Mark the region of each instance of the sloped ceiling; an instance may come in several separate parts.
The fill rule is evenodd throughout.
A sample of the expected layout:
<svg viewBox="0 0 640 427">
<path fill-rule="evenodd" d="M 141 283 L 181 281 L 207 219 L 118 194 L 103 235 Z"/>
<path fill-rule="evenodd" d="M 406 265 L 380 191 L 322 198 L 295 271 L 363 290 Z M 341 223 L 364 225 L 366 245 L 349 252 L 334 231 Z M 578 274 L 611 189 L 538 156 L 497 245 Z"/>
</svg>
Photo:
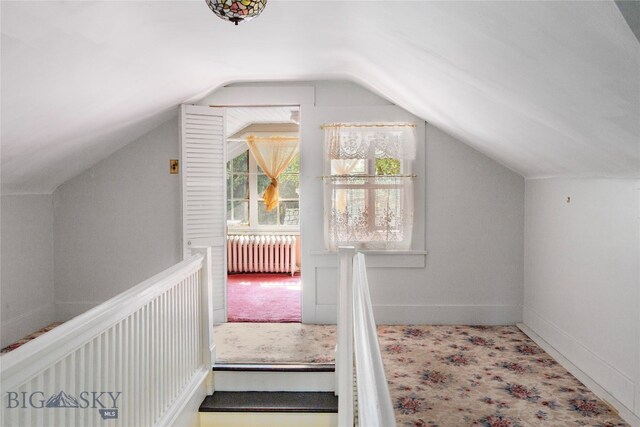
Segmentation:
<svg viewBox="0 0 640 427">
<path fill-rule="evenodd" d="M 292 119 L 292 114 L 298 111 L 299 107 L 283 106 L 274 106 L 270 107 L 241 107 L 227 108 L 226 115 L 226 126 L 227 138 L 231 137 L 238 132 L 253 124 L 270 124 L 297 123 Z"/>
<path fill-rule="evenodd" d="M 46 193 L 171 116 L 179 103 L 195 100 L 210 90 L 233 80 L 269 80 L 349 79 L 364 85 L 527 177 L 562 176 L 636 177 L 640 175 L 640 45 L 614 2 L 390 2 L 271 1 L 260 18 L 236 27 L 213 16 L 203 0 L 169 2 L 1 2 L 2 51 L 1 104 L 2 120 L 2 193 Z"/>
</svg>

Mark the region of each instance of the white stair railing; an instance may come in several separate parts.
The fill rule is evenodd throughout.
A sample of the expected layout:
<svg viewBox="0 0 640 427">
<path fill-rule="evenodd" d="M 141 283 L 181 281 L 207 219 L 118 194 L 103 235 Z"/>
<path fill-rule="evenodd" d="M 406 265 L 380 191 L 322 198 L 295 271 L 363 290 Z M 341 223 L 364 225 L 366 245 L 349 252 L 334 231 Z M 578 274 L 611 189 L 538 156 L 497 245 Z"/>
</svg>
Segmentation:
<svg viewBox="0 0 640 427">
<path fill-rule="evenodd" d="M 365 256 L 361 252 L 354 256 L 353 267 L 354 350 L 358 404 L 358 420 L 360 426 L 373 427 L 392 427 L 396 425 L 394 412 L 380 350 L 369 290 L 365 260 Z"/>
<path fill-rule="evenodd" d="M 340 427 L 353 427 L 354 415 L 354 403 L 353 354 L 354 350 L 353 343 L 353 279 L 353 257 L 356 250 L 352 247 L 340 247 L 338 252 L 339 262 L 338 266 L 339 270 L 337 337 L 336 360 L 335 366 L 336 378 L 336 394 L 338 394 L 338 421 Z"/>
<path fill-rule="evenodd" d="M 364 255 L 360 252 L 354 255 L 355 251 L 352 247 L 339 248 L 339 286 L 338 319 L 338 342 L 336 358 L 337 391 L 339 400 L 338 422 L 340 427 L 352 427 L 356 420 L 356 425 L 366 427 L 394 427 L 396 422 L 380 351 L 370 296 Z M 354 389 L 357 396 L 357 405 L 354 396 Z M 353 409 L 357 406 L 357 412 Z"/>
<path fill-rule="evenodd" d="M 211 307 L 210 249 L 203 249 L 197 254 L 1 357 L 2 426 L 103 426 L 107 419 L 110 426 L 171 426 L 197 390 L 211 391 L 211 378 L 213 330 Z"/>
</svg>

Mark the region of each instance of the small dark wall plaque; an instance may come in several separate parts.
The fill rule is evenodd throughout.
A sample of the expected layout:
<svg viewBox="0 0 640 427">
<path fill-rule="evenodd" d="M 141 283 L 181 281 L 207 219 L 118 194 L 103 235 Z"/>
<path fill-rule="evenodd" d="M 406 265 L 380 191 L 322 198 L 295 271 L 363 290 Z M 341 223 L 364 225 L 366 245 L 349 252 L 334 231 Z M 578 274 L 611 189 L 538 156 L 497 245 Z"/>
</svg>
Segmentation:
<svg viewBox="0 0 640 427">
<path fill-rule="evenodd" d="M 176 159 L 171 159 L 170 162 L 170 174 L 178 174 L 179 172 L 179 161 Z"/>
</svg>

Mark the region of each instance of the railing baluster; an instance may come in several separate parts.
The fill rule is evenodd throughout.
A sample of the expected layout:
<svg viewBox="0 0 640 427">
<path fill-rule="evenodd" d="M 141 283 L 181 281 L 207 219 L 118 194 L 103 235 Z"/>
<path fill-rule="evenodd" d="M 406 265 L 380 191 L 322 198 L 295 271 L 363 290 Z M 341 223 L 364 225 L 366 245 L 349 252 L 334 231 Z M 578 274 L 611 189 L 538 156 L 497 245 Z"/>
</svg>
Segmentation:
<svg viewBox="0 0 640 427">
<path fill-rule="evenodd" d="M 76 394 L 77 389 L 75 388 L 76 384 L 76 358 L 77 352 L 74 352 L 65 358 L 65 363 L 66 377 L 64 390 L 68 393 L 77 397 Z M 67 415 L 67 425 L 76 425 L 77 418 L 77 411 L 68 411 L 66 415 Z"/>
<path fill-rule="evenodd" d="M 137 409 L 138 403 L 137 399 L 138 391 L 138 380 L 137 376 L 138 374 L 137 351 L 137 337 L 138 317 L 136 312 L 130 317 L 129 348 L 133 351 L 129 351 L 130 379 L 131 377 L 130 388 L 130 405 L 128 409 L 130 416 L 131 424 L 137 425 L 139 422 L 137 418 L 139 413 Z"/>
<path fill-rule="evenodd" d="M 133 419 L 135 410 L 133 391 L 133 370 L 134 368 L 131 362 L 130 351 L 124 354 L 124 362 L 126 365 L 125 383 L 126 385 L 124 389 L 128 393 L 124 396 L 123 415 L 126 420 L 125 425 L 131 425 L 134 421 Z M 133 331 L 133 315 L 129 315 L 126 319 L 125 335 L 124 340 L 125 346 L 129 351 L 131 347 Z"/>
<path fill-rule="evenodd" d="M 24 426 L 31 426 L 33 425 L 33 421 L 32 416 L 33 411 L 24 411 L 24 418 L 22 421 Z M 23 389 L 24 391 L 28 392 L 26 385 Z"/>
<path fill-rule="evenodd" d="M 196 345 L 195 338 L 194 334 L 198 331 L 198 326 L 195 324 L 194 319 L 197 312 L 195 302 L 195 294 L 194 290 L 196 285 L 196 276 L 192 275 L 190 278 L 189 294 L 189 298 L 188 313 L 190 313 L 189 322 L 189 341 L 188 345 L 189 351 L 189 365 L 191 369 L 196 369 L 197 363 L 194 359 L 194 350 Z"/>
<path fill-rule="evenodd" d="M 117 331 L 116 338 L 116 349 L 115 351 L 117 363 L 117 369 L 115 375 L 115 387 L 113 391 L 115 393 L 124 391 L 123 381 L 124 375 L 124 363 L 122 359 L 123 354 L 123 350 L 124 320 L 122 320 L 116 325 Z M 117 426 L 123 426 L 122 419 L 121 415 L 115 421 Z M 121 403 L 123 398 L 121 394 L 118 399 L 118 403 Z M 119 411 L 122 412 L 121 408 Z"/>
<path fill-rule="evenodd" d="M 179 284 L 180 293 L 179 294 L 179 324 L 178 322 L 179 330 L 179 343 L 180 349 L 186 348 L 185 339 L 187 331 L 186 332 L 185 318 L 186 316 L 184 302 L 185 304 L 186 279 Z M 185 371 L 185 352 L 183 351 L 178 352 L 179 357 L 178 368 L 179 387 L 182 387 L 185 383 L 186 378 Z"/>
<path fill-rule="evenodd" d="M 176 296 L 177 290 L 173 287 L 170 292 L 170 309 L 171 323 L 170 327 L 171 347 L 171 361 L 170 368 L 168 372 L 170 377 L 170 399 L 174 398 L 176 394 L 177 385 L 176 371 L 177 363 L 176 359 L 178 348 L 178 344 L 176 339 L 177 333 L 177 311 Z"/>
<path fill-rule="evenodd" d="M 161 315 L 159 323 L 160 325 L 160 349 L 159 353 L 160 359 L 160 364 L 162 367 L 166 367 L 167 356 L 166 349 L 167 344 L 166 335 L 166 319 L 167 315 L 166 306 L 166 292 L 160 296 L 160 309 Z M 159 372 L 160 383 L 159 386 L 159 401 L 160 413 L 165 409 L 165 398 L 167 378 Z"/>
<path fill-rule="evenodd" d="M 152 335 L 153 335 L 152 348 L 152 370 L 151 374 L 153 378 L 152 388 L 151 392 L 152 400 L 151 404 L 152 412 L 151 422 L 154 424 L 157 418 L 159 409 L 158 401 L 159 385 L 159 359 L 160 355 L 159 338 L 159 317 L 158 317 L 160 297 L 156 297 L 153 301 L 153 305 L 152 326 L 153 330 Z"/>
<path fill-rule="evenodd" d="M 84 384 L 85 391 L 90 392 L 94 389 L 95 382 L 92 374 L 94 359 L 94 339 L 84 346 L 85 350 L 84 366 L 84 370 L 86 373 Z M 87 413 L 86 415 L 85 426 L 89 426 L 93 425 L 93 420 L 95 417 L 95 413 Z"/>
<path fill-rule="evenodd" d="M 59 361 L 56 368 L 57 374 L 57 378 L 56 378 L 58 386 L 58 390 L 55 391 L 56 393 L 65 389 L 66 387 L 67 370 L 66 367 L 66 358 Z M 66 410 L 58 410 L 57 413 L 60 416 L 57 419 L 58 425 L 63 426 L 67 424 L 66 419 Z"/>
<path fill-rule="evenodd" d="M 175 305 L 175 316 L 176 316 L 174 332 L 177 345 L 175 353 L 174 377 L 175 379 L 174 390 L 179 390 L 182 385 L 181 371 L 180 367 L 181 353 L 183 352 L 179 351 L 182 345 L 181 340 L 181 332 L 182 328 L 181 321 L 182 316 L 181 309 L 181 294 L 180 289 L 182 286 L 181 282 L 176 288 L 176 293 L 174 297 Z"/>
<path fill-rule="evenodd" d="M 139 310 L 139 317 L 140 321 L 139 328 L 139 339 L 140 343 L 138 359 L 139 378 L 140 378 L 139 392 L 140 418 L 140 425 L 144 426 L 148 425 L 147 418 L 147 407 L 146 403 L 148 394 L 147 377 L 147 367 L 148 363 L 147 352 L 147 341 L 146 337 L 148 321 L 147 320 L 147 304 Z"/>
<path fill-rule="evenodd" d="M 43 374 L 39 374 L 34 380 L 32 390 L 36 390 L 39 391 L 44 392 L 45 383 Z M 35 421 L 34 425 L 37 427 L 44 427 L 44 417 L 42 411 L 35 411 Z M 8 425 L 10 424 L 5 424 Z"/>
</svg>

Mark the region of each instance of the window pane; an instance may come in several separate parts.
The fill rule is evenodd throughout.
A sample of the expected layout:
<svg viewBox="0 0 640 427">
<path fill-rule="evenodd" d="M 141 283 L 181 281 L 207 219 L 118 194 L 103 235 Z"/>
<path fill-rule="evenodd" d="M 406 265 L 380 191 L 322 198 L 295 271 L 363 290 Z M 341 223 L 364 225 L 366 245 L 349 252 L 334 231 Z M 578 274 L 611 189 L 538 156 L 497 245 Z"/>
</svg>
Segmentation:
<svg viewBox="0 0 640 427">
<path fill-rule="evenodd" d="M 258 200 L 258 223 L 261 225 L 273 225 L 277 224 L 278 209 L 274 209 L 268 212 L 267 213 L 265 205 L 262 200 Z"/>
<path fill-rule="evenodd" d="M 297 154 L 292 160 L 288 167 L 287 168 L 284 172 L 285 174 L 298 173 L 299 173 L 300 169 L 300 161 L 299 154 Z"/>
<path fill-rule="evenodd" d="M 365 209 L 366 190 L 362 189 L 344 189 L 334 188 L 333 209 L 335 209 L 342 215 L 346 210 L 349 216 L 353 217 L 361 215 Z"/>
<path fill-rule="evenodd" d="M 299 225 L 299 202 L 288 201 L 286 202 L 280 202 L 279 208 L 280 210 L 280 224 L 285 225 Z"/>
<path fill-rule="evenodd" d="M 280 198 L 285 199 L 298 199 L 299 197 L 297 191 L 299 187 L 299 175 L 288 175 L 282 174 L 279 179 L 279 192 Z"/>
<path fill-rule="evenodd" d="M 226 190 L 227 194 L 227 198 L 229 199 L 233 198 L 232 189 L 232 175 L 228 173 L 227 172 L 226 186 L 227 184 Z"/>
<path fill-rule="evenodd" d="M 297 190 L 299 189 L 299 175 L 283 175 L 278 178 L 279 194 L 280 198 L 287 199 L 298 199 L 299 197 Z M 257 194 L 261 197 L 269 184 L 271 183 L 271 179 L 264 175 L 258 175 L 257 180 Z"/>
<path fill-rule="evenodd" d="M 249 225 L 249 203 L 246 201 L 233 201 L 233 219 L 240 221 L 240 224 L 245 225 Z"/>
<path fill-rule="evenodd" d="M 257 177 L 257 194 L 261 197 L 264 192 L 266 188 L 270 183 L 271 179 L 265 175 L 260 175 L 260 173 Z"/>
<path fill-rule="evenodd" d="M 363 159 L 331 159 L 331 174 L 336 175 L 345 175 L 362 174 L 366 173 L 366 161 Z"/>
<path fill-rule="evenodd" d="M 381 227 L 395 229 L 400 226 L 401 213 L 400 196 L 400 190 L 396 188 L 392 189 L 379 189 L 375 190 L 375 226 L 379 228 Z"/>
<path fill-rule="evenodd" d="M 401 170 L 400 165 L 400 160 L 392 158 L 380 158 L 376 160 L 375 165 L 376 175 L 399 175 Z"/>
<path fill-rule="evenodd" d="M 248 155 L 248 151 L 245 151 L 244 153 L 240 155 L 233 159 L 233 168 L 234 172 L 247 172 L 248 170 L 248 163 L 249 159 Z"/>
<path fill-rule="evenodd" d="M 245 198 L 249 198 L 249 190 L 248 175 L 239 175 L 233 174 L 233 198 L 236 199 Z"/>
</svg>

